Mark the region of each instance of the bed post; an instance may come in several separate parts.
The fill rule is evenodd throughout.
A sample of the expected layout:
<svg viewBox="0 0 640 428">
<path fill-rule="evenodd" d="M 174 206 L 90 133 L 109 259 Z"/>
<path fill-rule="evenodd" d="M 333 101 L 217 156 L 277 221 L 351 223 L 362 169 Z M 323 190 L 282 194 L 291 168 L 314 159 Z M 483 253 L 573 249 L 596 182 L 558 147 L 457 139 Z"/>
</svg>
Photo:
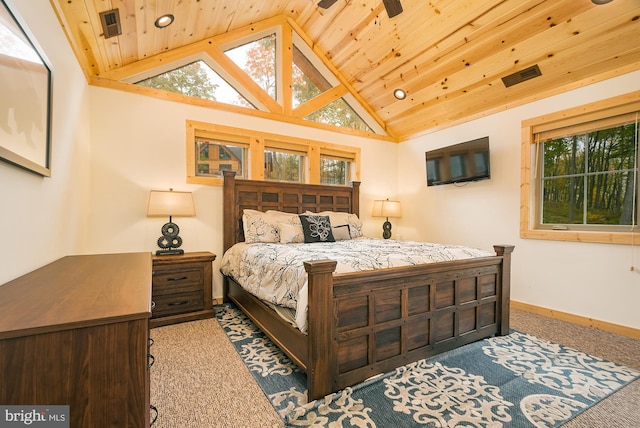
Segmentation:
<svg viewBox="0 0 640 428">
<path fill-rule="evenodd" d="M 351 209 L 351 213 L 355 214 L 359 216 L 360 216 L 359 209 L 359 192 L 360 182 L 358 181 L 354 181 L 350 184 L 352 184 Z"/>
<path fill-rule="evenodd" d="M 308 332 L 307 337 L 314 339 L 308 341 L 307 385 L 309 401 L 320 398 L 334 391 L 333 381 L 337 373 L 336 364 L 336 357 L 337 351 L 334 347 L 334 331 L 335 327 L 333 301 L 333 280 L 332 275 L 338 262 L 331 260 L 316 260 L 303 263 L 308 276 Z"/>
<path fill-rule="evenodd" d="M 501 276 L 500 305 L 501 310 L 499 314 L 498 327 L 498 335 L 509 335 L 510 303 L 511 254 L 514 250 L 514 245 L 494 245 L 494 249 L 497 255 L 503 257 L 502 263 Z"/>
<path fill-rule="evenodd" d="M 235 194 L 235 171 L 223 171 L 223 222 L 223 252 L 229 249 L 235 242 L 235 222 L 237 217 L 235 214 L 236 207 Z"/>
</svg>

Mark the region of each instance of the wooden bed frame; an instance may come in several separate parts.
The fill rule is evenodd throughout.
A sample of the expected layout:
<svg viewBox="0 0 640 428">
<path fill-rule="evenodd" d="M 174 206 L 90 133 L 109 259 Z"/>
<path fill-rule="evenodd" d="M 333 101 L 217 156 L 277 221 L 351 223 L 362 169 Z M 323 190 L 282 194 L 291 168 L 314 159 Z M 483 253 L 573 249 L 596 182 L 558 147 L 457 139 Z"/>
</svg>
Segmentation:
<svg viewBox="0 0 640 428">
<path fill-rule="evenodd" d="M 336 262 L 328 260 L 310 261 L 304 263 L 308 276 L 308 335 L 303 334 L 284 320 L 257 298 L 240 287 L 233 278 L 224 276 L 224 300 L 233 302 L 307 374 L 308 400 L 313 400 L 365 380 L 374 375 L 390 371 L 400 366 L 494 335 L 509 334 L 510 260 L 514 247 L 510 245 L 494 245 L 497 256 L 334 275 Z M 242 219 L 243 209 L 275 210 L 293 213 L 316 212 L 329 210 L 359 214 L 359 181 L 347 186 L 314 185 L 235 179 L 235 172 L 224 172 L 224 251 L 235 243 L 244 241 Z"/>
</svg>

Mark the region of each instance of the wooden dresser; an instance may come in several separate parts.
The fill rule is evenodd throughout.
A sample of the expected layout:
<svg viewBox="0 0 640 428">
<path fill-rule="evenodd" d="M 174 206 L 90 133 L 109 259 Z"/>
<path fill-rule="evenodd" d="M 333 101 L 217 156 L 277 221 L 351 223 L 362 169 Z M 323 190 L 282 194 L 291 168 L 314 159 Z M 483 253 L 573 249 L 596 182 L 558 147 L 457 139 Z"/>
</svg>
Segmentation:
<svg viewBox="0 0 640 428">
<path fill-rule="evenodd" d="M 146 253 L 68 256 L 0 286 L 0 403 L 4 405 L 69 405 L 70 427 L 148 427 L 150 422 L 150 393 L 148 361 L 149 333 L 149 319 L 151 315 L 151 253 Z"/>
</svg>

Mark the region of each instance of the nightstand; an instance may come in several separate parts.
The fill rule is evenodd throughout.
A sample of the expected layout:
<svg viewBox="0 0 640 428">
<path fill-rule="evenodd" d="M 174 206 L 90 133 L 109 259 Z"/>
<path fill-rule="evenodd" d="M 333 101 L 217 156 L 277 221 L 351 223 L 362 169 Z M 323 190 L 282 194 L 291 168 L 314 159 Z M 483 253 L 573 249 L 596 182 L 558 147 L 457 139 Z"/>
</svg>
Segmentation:
<svg viewBox="0 0 640 428">
<path fill-rule="evenodd" d="M 193 252 L 179 255 L 152 256 L 152 300 L 155 304 L 150 322 L 150 328 L 181 322 L 215 317 L 215 310 L 212 305 L 212 263 L 217 256 L 209 252 Z"/>
</svg>

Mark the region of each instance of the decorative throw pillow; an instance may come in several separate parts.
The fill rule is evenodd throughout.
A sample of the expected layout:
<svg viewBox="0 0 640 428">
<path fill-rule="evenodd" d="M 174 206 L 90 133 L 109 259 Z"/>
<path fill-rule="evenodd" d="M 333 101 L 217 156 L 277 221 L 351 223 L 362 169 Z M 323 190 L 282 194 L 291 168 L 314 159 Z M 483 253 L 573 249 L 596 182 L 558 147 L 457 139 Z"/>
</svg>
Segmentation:
<svg viewBox="0 0 640 428">
<path fill-rule="evenodd" d="M 350 231 L 350 237 L 355 238 L 363 236 L 362 229 L 362 222 L 356 214 L 349 213 L 328 211 L 324 211 L 319 213 L 313 213 L 308 211 L 304 214 L 311 215 L 328 215 L 332 224 L 339 225 L 348 224 Z"/>
<path fill-rule="evenodd" d="M 309 215 L 299 215 L 304 233 L 304 243 L 323 242 L 335 242 L 335 239 L 333 235 L 329 216 Z"/>
<path fill-rule="evenodd" d="M 279 231 L 280 243 L 286 244 L 287 243 L 304 243 L 305 241 L 303 228 L 301 224 L 296 225 L 284 223 L 279 223 L 278 226 Z"/>
<path fill-rule="evenodd" d="M 351 239 L 350 232 L 350 228 L 348 224 L 344 224 L 344 225 L 333 226 L 332 228 L 332 232 L 334 237 L 336 241 L 346 240 L 350 240 Z"/>
<path fill-rule="evenodd" d="M 246 243 L 254 243 L 258 242 L 269 243 L 275 243 L 279 242 L 279 235 L 277 227 L 272 224 L 266 214 L 255 210 L 245 209 L 243 212 L 243 228 L 245 240 Z"/>
</svg>

